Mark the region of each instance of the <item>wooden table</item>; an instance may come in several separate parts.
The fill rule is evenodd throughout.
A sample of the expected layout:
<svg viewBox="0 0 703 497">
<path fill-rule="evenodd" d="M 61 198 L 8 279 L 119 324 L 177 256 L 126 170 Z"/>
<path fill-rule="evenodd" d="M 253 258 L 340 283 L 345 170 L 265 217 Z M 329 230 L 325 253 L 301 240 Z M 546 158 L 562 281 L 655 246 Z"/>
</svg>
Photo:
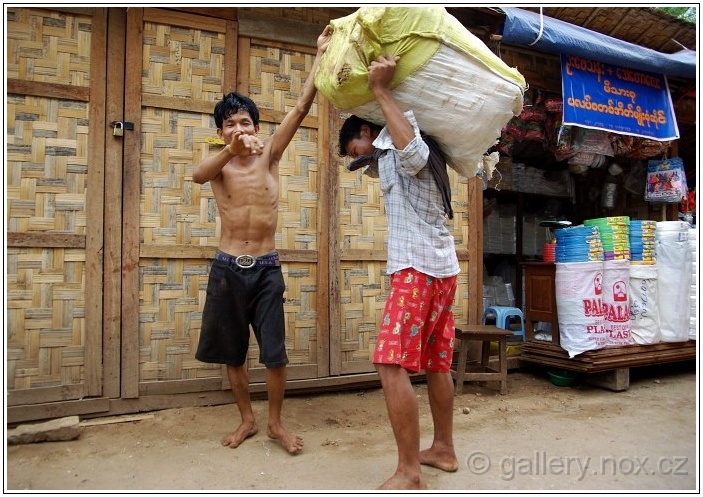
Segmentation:
<svg viewBox="0 0 703 497">
<path fill-rule="evenodd" d="M 455 375 L 455 395 L 462 394 L 464 381 L 500 381 L 500 393 L 504 396 L 507 392 L 507 338 L 513 335 L 512 331 L 499 328 L 493 325 L 462 325 L 462 328 L 455 328 L 456 338 L 461 340 Z M 480 362 L 467 363 L 467 359 L 470 341 L 480 341 L 482 345 Z M 489 366 L 490 352 L 490 342 L 498 342 L 499 369 L 495 369 Z"/>
</svg>

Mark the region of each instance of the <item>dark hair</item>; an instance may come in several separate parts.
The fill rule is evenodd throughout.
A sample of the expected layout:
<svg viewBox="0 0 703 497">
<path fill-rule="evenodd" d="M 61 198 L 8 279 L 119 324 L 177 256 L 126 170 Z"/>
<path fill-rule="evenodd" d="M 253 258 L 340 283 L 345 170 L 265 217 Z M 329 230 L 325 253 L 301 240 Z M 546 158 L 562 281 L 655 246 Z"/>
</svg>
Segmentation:
<svg viewBox="0 0 703 497">
<path fill-rule="evenodd" d="M 360 134 L 362 125 L 367 125 L 373 130 L 381 130 L 382 126 L 361 118 L 355 115 L 352 115 L 346 119 L 341 128 L 339 134 L 339 156 L 347 156 L 346 145 L 352 140 L 356 138 L 360 138 Z"/>
<path fill-rule="evenodd" d="M 231 116 L 241 110 L 248 112 L 255 126 L 259 124 L 259 113 L 256 104 L 249 98 L 237 92 L 231 92 L 223 97 L 223 99 L 216 104 L 213 115 L 215 122 L 217 128 L 222 128 L 223 121 Z"/>
</svg>

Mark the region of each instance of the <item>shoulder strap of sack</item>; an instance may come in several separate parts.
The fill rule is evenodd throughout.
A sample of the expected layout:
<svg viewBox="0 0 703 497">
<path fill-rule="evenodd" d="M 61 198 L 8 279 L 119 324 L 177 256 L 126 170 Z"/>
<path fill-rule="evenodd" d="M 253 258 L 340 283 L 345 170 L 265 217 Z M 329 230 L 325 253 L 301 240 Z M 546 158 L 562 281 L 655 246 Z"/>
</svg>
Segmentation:
<svg viewBox="0 0 703 497">
<path fill-rule="evenodd" d="M 451 206 L 451 189 L 447 171 L 447 167 L 445 157 L 436 141 L 428 135 L 421 133 L 423 139 L 429 148 L 428 165 L 430 169 L 442 196 L 445 213 L 449 219 L 453 219 L 453 210 Z"/>
</svg>

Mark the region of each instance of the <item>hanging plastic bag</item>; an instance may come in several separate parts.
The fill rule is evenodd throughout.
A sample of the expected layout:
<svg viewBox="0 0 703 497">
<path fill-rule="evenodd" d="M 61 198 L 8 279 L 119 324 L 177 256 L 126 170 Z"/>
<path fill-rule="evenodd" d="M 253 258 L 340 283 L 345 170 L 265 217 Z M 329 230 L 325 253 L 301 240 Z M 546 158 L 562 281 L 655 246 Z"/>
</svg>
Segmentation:
<svg viewBox="0 0 703 497">
<path fill-rule="evenodd" d="M 645 192 L 645 200 L 651 202 L 674 203 L 679 203 L 686 197 L 687 191 L 687 182 L 683 163 L 682 159 L 678 157 L 660 160 L 648 160 L 647 182 Z"/>
</svg>

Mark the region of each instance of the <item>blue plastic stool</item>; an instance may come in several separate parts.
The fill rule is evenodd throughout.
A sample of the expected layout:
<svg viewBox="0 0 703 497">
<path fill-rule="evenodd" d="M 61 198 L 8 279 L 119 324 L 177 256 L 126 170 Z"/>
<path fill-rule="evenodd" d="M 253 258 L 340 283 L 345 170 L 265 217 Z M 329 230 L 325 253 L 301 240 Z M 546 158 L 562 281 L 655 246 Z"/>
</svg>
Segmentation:
<svg viewBox="0 0 703 497">
<path fill-rule="evenodd" d="M 487 318 L 490 316 L 495 316 L 495 326 L 502 329 L 513 331 L 514 335 L 520 336 L 522 341 L 525 342 L 525 323 L 524 316 L 521 310 L 517 307 L 495 306 L 490 306 L 483 312 L 483 317 L 482 324 L 486 325 Z M 518 330 L 513 330 L 510 326 L 510 317 L 520 317 L 521 328 Z"/>
</svg>

